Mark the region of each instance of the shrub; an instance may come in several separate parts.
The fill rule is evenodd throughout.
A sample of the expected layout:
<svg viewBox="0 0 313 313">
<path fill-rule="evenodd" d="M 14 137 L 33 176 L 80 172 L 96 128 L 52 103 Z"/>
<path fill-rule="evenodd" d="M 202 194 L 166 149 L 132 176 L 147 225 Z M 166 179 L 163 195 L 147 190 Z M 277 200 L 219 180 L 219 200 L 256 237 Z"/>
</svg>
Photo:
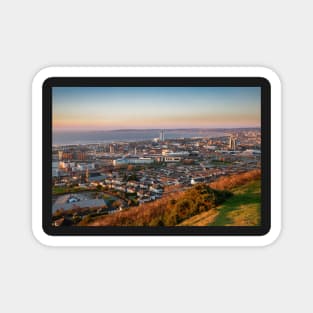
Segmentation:
<svg viewBox="0 0 313 313">
<path fill-rule="evenodd" d="M 211 209 L 219 205 L 233 194 L 228 189 L 244 184 L 251 180 L 259 178 L 261 174 L 260 170 L 254 170 L 249 172 L 221 178 L 210 184 L 198 184 L 183 192 L 176 192 L 170 195 L 165 195 L 160 199 L 137 207 L 133 207 L 128 210 L 120 212 L 110 215 L 96 218 L 91 221 L 86 223 L 89 226 L 174 226 L 178 224 L 182 221 L 188 218 Z M 83 221 L 79 222 L 81 226 Z"/>
</svg>

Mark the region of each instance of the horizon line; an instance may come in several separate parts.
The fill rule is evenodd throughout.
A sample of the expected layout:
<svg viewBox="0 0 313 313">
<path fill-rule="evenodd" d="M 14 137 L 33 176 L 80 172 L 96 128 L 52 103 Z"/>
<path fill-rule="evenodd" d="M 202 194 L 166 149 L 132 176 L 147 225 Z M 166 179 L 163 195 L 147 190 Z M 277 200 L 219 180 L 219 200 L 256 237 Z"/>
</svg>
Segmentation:
<svg viewBox="0 0 313 313">
<path fill-rule="evenodd" d="M 52 129 L 54 133 L 55 132 L 101 132 L 122 131 L 128 131 L 132 130 L 135 131 L 156 130 L 167 130 L 171 131 L 176 130 L 210 130 L 239 129 L 250 129 L 261 128 L 261 126 L 242 126 L 238 127 L 192 127 L 168 128 L 163 128 L 165 127 L 157 128 L 126 128 L 106 129 L 89 129 L 91 130 L 85 129 Z"/>
</svg>

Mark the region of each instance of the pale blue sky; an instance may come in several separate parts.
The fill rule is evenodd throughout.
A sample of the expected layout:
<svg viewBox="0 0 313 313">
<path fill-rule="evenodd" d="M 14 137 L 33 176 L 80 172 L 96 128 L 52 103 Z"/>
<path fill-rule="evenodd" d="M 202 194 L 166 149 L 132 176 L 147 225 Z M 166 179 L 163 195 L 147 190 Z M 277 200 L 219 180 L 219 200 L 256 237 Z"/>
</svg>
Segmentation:
<svg viewBox="0 0 313 313">
<path fill-rule="evenodd" d="M 239 127 L 260 127 L 261 99 L 261 87 L 255 87 L 53 87 L 53 124 L 54 130 L 101 130 L 133 128 L 139 129 L 146 128 L 190 128 Z"/>
</svg>

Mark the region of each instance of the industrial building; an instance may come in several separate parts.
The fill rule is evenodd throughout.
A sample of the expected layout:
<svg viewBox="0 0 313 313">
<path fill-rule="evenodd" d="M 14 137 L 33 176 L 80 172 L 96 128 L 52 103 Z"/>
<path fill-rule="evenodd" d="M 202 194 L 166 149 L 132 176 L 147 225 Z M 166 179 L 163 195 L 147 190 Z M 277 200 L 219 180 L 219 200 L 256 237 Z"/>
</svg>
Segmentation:
<svg viewBox="0 0 313 313">
<path fill-rule="evenodd" d="M 155 163 L 154 162 L 154 159 L 150 158 L 135 158 L 131 157 L 133 158 L 122 158 L 114 160 L 113 161 L 113 165 L 115 166 L 132 165 L 151 164 Z"/>
</svg>

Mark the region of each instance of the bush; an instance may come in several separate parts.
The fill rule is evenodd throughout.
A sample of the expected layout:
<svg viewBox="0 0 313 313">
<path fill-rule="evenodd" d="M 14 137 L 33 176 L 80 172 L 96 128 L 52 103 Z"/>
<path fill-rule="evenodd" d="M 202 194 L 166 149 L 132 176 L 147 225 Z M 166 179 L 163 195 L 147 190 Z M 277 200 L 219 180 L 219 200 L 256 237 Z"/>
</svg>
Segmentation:
<svg viewBox="0 0 313 313">
<path fill-rule="evenodd" d="M 209 184 L 199 184 L 190 188 L 184 192 L 177 192 L 170 195 L 164 196 L 160 199 L 144 205 L 130 208 L 129 210 L 102 217 L 96 218 L 87 225 L 96 226 L 175 226 L 185 219 L 209 210 L 219 205 L 232 195 L 229 189 L 242 185 L 250 181 L 261 177 L 261 170 L 254 170 L 248 172 L 219 178 L 217 181 Z"/>
<path fill-rule="evenodd" d="M 225 190 L 221 191 L 212 189 L 206 184 L 199 184 L 187 190 L 187 191 L 178 193 L 170 198 L 165 198 L 137 207 L 132 208 L 127 211 L 121 212 L 108 216 L 103 217 L 93 222 L 92 225 L 97 226 L 174 226 L 180 223 L 184 220 L 195 215 L 209 210 L 223 202 L 223 201 L 233 194 Z"/>
</svg>

